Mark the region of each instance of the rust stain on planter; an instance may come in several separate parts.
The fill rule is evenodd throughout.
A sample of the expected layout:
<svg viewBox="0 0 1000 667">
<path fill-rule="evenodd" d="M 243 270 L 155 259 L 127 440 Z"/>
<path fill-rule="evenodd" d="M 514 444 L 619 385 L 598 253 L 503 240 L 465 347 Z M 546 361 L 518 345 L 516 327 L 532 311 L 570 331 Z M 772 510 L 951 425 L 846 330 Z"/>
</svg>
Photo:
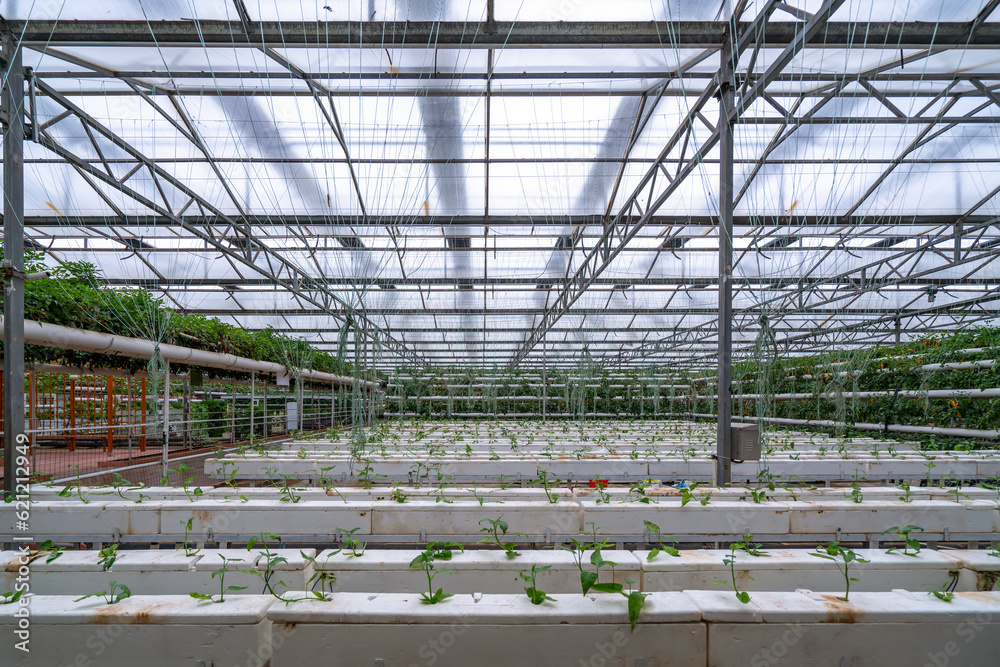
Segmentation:
<svg viewBox="0 0 1000 667">
<path fill-rule="evenodd" d="M 151 613 L 157 610 L 159 604 L 153 603 L 151 604 L 131 607 L 122 613 L 116 604 L 103 606 L 94 610 L 90 621 L 95 624 L 133 624 L 137 625 L 160 624 L 151 618 Z"/>
<path fill-rule="evenodd" d="M 849 603 L 834 595 L 828 594 L 822 594 L 823 602 L 824 606 L 830 615 L 829 622 L 838 623 L 857 623 L 864 615 L 864 613 Z"/>
</svg>

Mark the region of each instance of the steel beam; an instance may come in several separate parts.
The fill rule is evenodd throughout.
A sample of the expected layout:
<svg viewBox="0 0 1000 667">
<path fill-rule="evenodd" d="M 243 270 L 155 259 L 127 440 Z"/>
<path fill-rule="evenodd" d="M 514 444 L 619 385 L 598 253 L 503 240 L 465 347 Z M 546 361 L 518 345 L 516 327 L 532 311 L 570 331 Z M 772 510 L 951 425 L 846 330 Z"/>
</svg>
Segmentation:
<svg viewBox="0 0 1000 667">
<path fill-rule="evenodd" d="M 255 228 L 295 226 L 340 228 L 366 225 L 382 227 L 389 225 L 404 225 L 409 229 L 423 227 L 436 228 L 446 224 L 499 227 L 514 226 L 541 228 L 571 226 L 602 228 L 602 217 L 598 215 L 464 215 L 454 216 L 432 215 L 428 216 L 416 215 L 346 215 L 250 214 L 240 219 Z M 734 215 L 734 228 L 769 226 L 802 228 L 811 227 L 839 228 L 843 226 L 856 227 L 878 225 L 907 226 L 932 226 L 952 224 L 961 216 L 949 214 L 884 215 L 880 214 L 843 216 L 825 215 Z M 30 215 L 24 218 L 25 228 L 97 227 L 115 224 L 116 216 L 85 215 L 53 216 Z M 130 226 L 137 227 L 208 226 L 217 223 L 217 215 L 192 215 L 179 216 L 129 215 Z M 717 216 L 703 215 L 651 215 L 646 225 L 671 227 L 676 226 L 713 228 L 717 225 Z M 979 215 L 964 220 L 971 225 L 989 221 L 995 216 Z M 622 222 L 636 224 L 641 216 L 622 216 Z M 95 162 L 80 159 L 84 165 Z"/>
<path fill-rule="evenodd" d="M 0 93 L 0 109 L 6 121 L 3 125 L 4 263 L 4 314 L 3 322 L 4 344 L 3 376 L 4 458 L 4 492 L 7 499 L 15 492 L 18 482 L 28 483 L 27 475 L 17 475 L 29 466 L 18 466 L 18 446 L 28 442 L 24 437 L 24 257 L 23 198 L 24 85 L 22 63 L 22 52 L 16 32 L 6 31 L 2 35 L 3 55 L 6 66 L 3 72 L 3 87 Z"/>
<path fill-rule="evenodd" d="M 160 21 L 96 21 L 6 20 L 9 31 L 23 35 L 22 40 L 31 47 L 99 45 L 208 48 L 254 47 L 260 44 L 279 47 L 318 46 L 329 48 L 355 48 L 362 43 L 388 48 L 452 48 L 507 49 L 527 47 L 621 47 L 662 49 L 666 46 L 682 48 L 712 48 L 724 42 L 729 21 L 645 22 L 607 21 L 496 21 L 489 32 L 485 23 L 444 21 L 268 21 L 251 23 L 249 31 L 241 21 L 170 20 Z M 796 42 L 815 47 L 840 48 L 865 47 L 922 48 L 933 45 L 984 48 L 1000 47 L 1000 24 L 987 22 L 947 23 L 836 22 L 827 24 L 823 31 L 803 38 L 799 22 L 775 22 L 767 26 L 767 43 L 779 49 Z M 751 23 L 739 23 L 740 33 L 753 27 Z"/>
<path fill-rule="evenodd" d="M 726 40 L 720 52 L 719 89 L 719 138 L 720 154 L 718 258 L 719 271 L 718 298 L 718 364 L 717 443 L 714 472 L 714 482 L 716 486 L 723 487 L 731 483 L 732 436 L 731 431 L 732 385 L 732 354 L 733 350 L 732 331 L 733 287 L 732 283 L 733 263 L 733 215 L 734 205 L 733 190 L 734 168 L 733 164 L 734 148 L 733 126 L 730 120 L 735 103 L 735 91 L 734 60 L 738 57 L 731 40 Z"/>
</svg>

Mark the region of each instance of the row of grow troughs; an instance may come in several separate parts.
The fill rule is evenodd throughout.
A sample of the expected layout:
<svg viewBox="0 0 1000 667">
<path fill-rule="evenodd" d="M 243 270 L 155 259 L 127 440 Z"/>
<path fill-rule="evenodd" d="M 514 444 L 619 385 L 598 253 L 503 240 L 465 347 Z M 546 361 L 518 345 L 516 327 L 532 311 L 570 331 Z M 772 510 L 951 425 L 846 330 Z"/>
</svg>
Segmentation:
<svg viewBox="0 0 1000 667">
<path fill-rule="evenodd" d="M 219 480 L 211 487 L 186 477 L 178 488 L 118 484 L 99 488 L 40 484 L 32 489 L 31 523 L 35 540 L 52 540 L 31 562 L 30 608 L 49 664 L 65 664 L 79 653 L 96 664 L 131 664 L 138 646 L 159 646 L 155 664 L 313 665 L 318 654 L 333 665 L 496 665 L 529 664 L 582 665 L 921 664 L 943 656 L 955 664 L 991 664 L 999 634 L 1000 506 L 993 451 L 932 452 L 876 438 L 844 439 L 791 432 L 773 433 L 765 457 L 745 484 L 719 490 L 681 476 L 649 475 L 661 463 L 700 465 L 712 449 L 705 426 L 684 423 L 462 424 L 412 422 L 379 427 L 367 435 L 363 451 L 351 434 L 285 442 L 280 449 L 248 448 L 205 464 Z M 778 460 L 829 468 L 827 479 L 771 472 Z M 7 590 L 14 594 L 21 555 L 6 552 Z M 14 628 L 21 599 L 0 607 L 0 622 Z M 68 543 L 88 542 L 88 549 L 52 553 Z M 864 478 L 884 462 L 891 477 Z M 12 516 L 2 532 L 12 536 L 16 527 Z"/>
</svg>

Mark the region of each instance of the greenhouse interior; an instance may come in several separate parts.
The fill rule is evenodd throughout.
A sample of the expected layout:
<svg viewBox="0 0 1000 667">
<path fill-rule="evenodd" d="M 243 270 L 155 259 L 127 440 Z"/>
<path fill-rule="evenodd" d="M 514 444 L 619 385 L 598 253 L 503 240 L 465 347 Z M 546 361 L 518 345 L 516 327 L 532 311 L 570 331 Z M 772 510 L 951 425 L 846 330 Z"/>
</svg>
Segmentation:
<svg viewBox="0 0 1000 667">
<path fill-rule="evenodd" d="M 993 667 L 1000 657 L 1000 0 L 0 0 L 3 225 L 2 458 L 0 665 L 14 667 L 605 667 Z"/>
</svg>

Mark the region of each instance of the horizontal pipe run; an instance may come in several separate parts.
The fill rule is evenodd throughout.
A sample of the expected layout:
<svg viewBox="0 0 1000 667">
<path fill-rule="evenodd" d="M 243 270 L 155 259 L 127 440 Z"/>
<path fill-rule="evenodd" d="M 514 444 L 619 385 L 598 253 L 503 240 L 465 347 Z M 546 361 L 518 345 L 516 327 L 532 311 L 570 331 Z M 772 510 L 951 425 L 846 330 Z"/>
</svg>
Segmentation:
<svg viewBox="0 0 1000 667">
<path fill-rule="evenodd" d="M 1000 398 L 1000 388 L 989 388 L 985 389 L 948 389 L 921 391 L 920 390 L 880 391 L 843 392 L 842 397 L 847 398 L 872 398 L 897 396 L 903 398 L 953 399 L 958 398 L 981 399 Z M 830 400 L 837 395 L 832 392 L 824 392 L 819 394 L 809 393 L 791 393 L 775 394 L 771 396 L 762 396 L 777 401 L 787 401 L 813 399 L 818 397 Z M 735 398 L 756 399 L 763 397 L 759 394 L 734 394 Z M 716 395 L 710 396 L 699 396 L 695 398 L 702 399 L 708 398 L 717 399 Z"/>
<path fill-rule="evenodd" d="M 904 433 L 938 435 L 950 437 L 978 438 L 983 439 L 1000 439 L 1000 430 L 995 429 L 991 430 L 902 425 L 903 424 L 865 423 L 861 422 L 849 423 L 832 420 L 805 420 L 767 417 L 762 420 L 776 424 L 830 427 L 850 427 L 862 430 L 881 431 L 888 431 Z M 697 417 L 715 419 L 717 415 L 711 414 L 690 414 L 691 417 Z M 751 421 L 756 418 L 745 418 Z"/>
<path fill-rule="evenodd" d="M 25 320 L 25 343 L 30 344 L 134 358 L 151 359 L 158 345 L 152 341 L 108 334 L 89 330 L 77 329 L 54 324 Z M 202 367 L 219 368 L 238 371 L 282 374 L 291 372 L 287 367 L 276 363 L 250 359 L 233 355 L 200 350 L 162 343 L 158 346 L 164 361 Z M 353 386 L 355 379 L 314 370 L 305 369 L 300 372 L 300 377 L 307 380 Z M 378 386 L 372 382 L 364 382 L 367 387 L 372 388 Z"/>
</svg>

